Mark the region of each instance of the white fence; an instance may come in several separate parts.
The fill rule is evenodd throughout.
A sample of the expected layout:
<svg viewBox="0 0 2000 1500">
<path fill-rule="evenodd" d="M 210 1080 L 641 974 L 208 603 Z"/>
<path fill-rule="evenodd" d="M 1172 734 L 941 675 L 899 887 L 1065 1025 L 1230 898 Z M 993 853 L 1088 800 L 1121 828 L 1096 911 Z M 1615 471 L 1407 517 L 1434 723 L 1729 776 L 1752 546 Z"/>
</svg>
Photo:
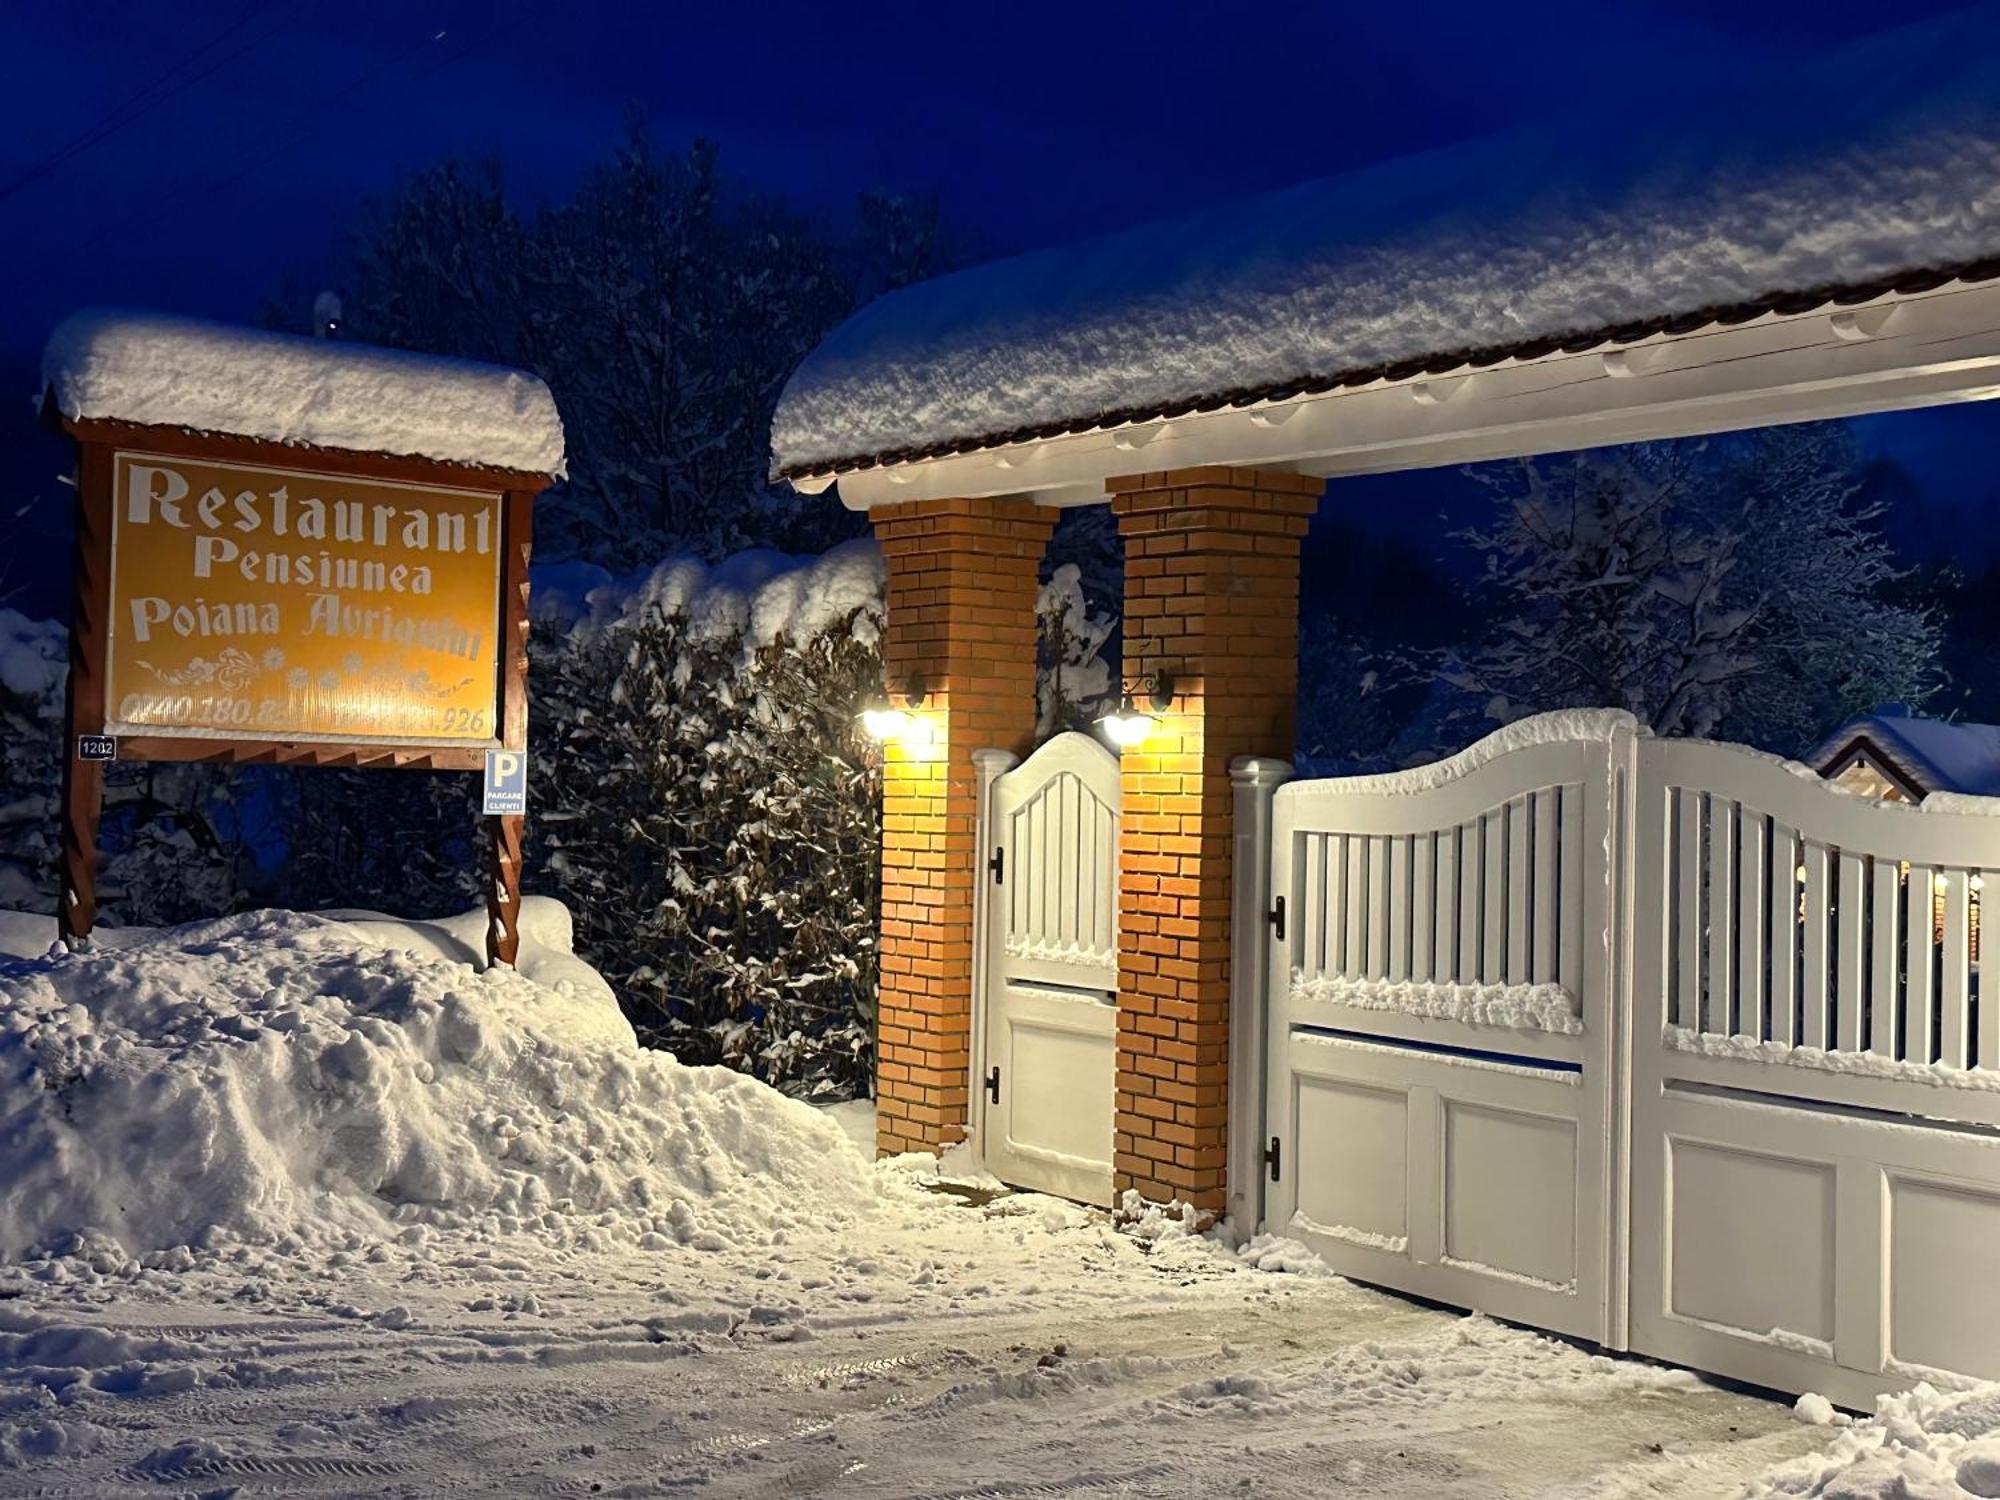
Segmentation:
<svg viewBox="0 0 2000 1500">
<path fill-rule="evenodd" d="M 1854 1403 L 1914 1378 L 2000 1377 L 2000 1039 L 2000 1005 L 1980 1003 L 1980 893 L 2000 858 L 2000 805 L 1896 806 L 1856 798 L 1794 767 L 1734 746 L 1641 739 L 1625 716 L 1571 713 L 1518 724 L 1451 761 L 1400 776 L 1291 783 L 1274 796 L 1268 869 L 1244 862 L 1274 922 L 1265 975 L 1265 1223 L 1307 1239 L 1341 1271 L 1408 1290 L 1780 1387 L 1818 1389 Z"/>
</svg>

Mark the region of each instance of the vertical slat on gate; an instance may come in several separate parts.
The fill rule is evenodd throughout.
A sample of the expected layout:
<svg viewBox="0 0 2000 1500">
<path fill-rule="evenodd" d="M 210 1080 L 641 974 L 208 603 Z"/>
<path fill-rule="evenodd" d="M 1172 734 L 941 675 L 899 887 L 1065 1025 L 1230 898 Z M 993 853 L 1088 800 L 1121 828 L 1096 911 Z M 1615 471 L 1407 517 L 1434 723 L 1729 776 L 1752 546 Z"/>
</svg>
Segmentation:
<svg viewBox="0 0 2000 1500">
<path fill-rule="evenodd" d="M 1961 1070 L 1969 1065 L 1969 957 L 1968 872 L 1959 868 L 1941 873 L 1945 885 L 1941 893 L 1943 909 L 1940 996 L 1942 1004 L 1942 1023 L 1939 1041 L 1941 1063 Z"/>
<path fill-rule="evenodd" d="M 1057 861 L 1056 931 L 1050 935 L 1061 945 L 1074 945 L 1077 940 L 1078 889 L 1077 884 L 1078 863 L 1081 856 L 1082 783 L 1069 775 L 1058 779 L 1060 797 L 1058 808 L 1061 825 L 1060 855 Z"/>
<path fill-rule="evenodd" d="M 1458 925 L 1462 920 L 1458 899 L 1458 828 L 1439 828 L 1438 833 L 1438 964 L 1435 976 L 1441 984 L 1449 984 L 1458 977 Z"/>
<path fill-rule="evenodd" d="M 1367 906 L 1370 895 L 1367 879 L 1368 838 L 1360 835 L 1347 835 L 1344 840 L 1346 848 L 1346 913 L 1344 925 L 1341 972 L 1349 978 L 1360 978 L 1364 972 Z"/>
<path fill-rule="evenodd" d="M 1034 902 L 1029 919 L 1037 942 L 1048 942 L 1048 865 L 1056 856 L 1057 832 L 1048 826 L 1048 796 L 1043 794 L 1034 800 L 1034 868 L 1028 871 L 1028 884 L 1034 888 Z"/>
<path fill-rule="evenodd" d="M 1306 835 L 1304 852 L 1305 896 L 1303 903 L 1301 937 L 1303 952 L 1301 967 L 1307 977 L 1317 978 L 1326 972 L 1327 913 L 1328 909 L 1328 835 L 1315 833 Z"/>
<path fill-rule="evenodd" d="M 1828 956 L 1828 849 L 1817 843 L 1806 843 L 1801 854 L 1805 869 L 1804 896 L 1805 901 L 1802 1018 L 1799 1040 L 1802 1045 L 1819 1048 L 1825 1047 L 1829 987 Z"/>
<path fill-rule="evenodd" d="M 1732 938 L 1735 921 L 1734 890 L 1736 805 L 1733 801 L 1711 795 L 1709 801 L 1709 942 L 1708 985 L 1701 1027 L 1702 1031 L 1727 1033 L 1731 1018 L 1731 993 L 1735 976 L 1732 961 Z"/>
<path fill-rule="evenodd" d="M 1762 1005 L 1764 965 L 1763 931 L 1765 908 L 1764 881 L 1765 829 L 1763 817 L 1745 808 L 1740 819 L 1737 853 L 1739 899 L 1737 929 L 1738 962 L 1733 1033 L 1761 1038 L 1765 1035 Z"/>
<path fill-rule="evenodd" d="M 1456 944 L 1458 982 L 1465 984 L 1478 983 L 1481 954 L 1481 881 L 1483 869 L 1482 822 L 1476 819 L 1460 826 L 1459 869 L 1459 895 Z"/>
<path fill-rule="evenodd" d="M 1325 944 L 1323 956 L 1324 973 L 1342 974 L 1346 947 L 1347 835 L 1328 834 L 1326 856 L 1327 883 L 1323 895 L 1325 903 Z"/>
<path fill-rule="evenodd" d="M 1935 1036 L 1932 1007 L 1933 922 L 1932 899 L 1932 869 L 1914 864 L 1907 871 L 1905 889 L 1905 927 L 1904 1056 L 1909 1060 L 1926 1063 L 1933 1060 Z"/>
<path fill-rule="evenodd" d="M 1898 862 L 1878 857 L 1873 860 L 1873 882 L 1870 985 L 1870 1019 L 1867 1049 L 1879 1055 L 1894 1057 L 1897 1043 L 1902 919 Z"/>
<path fill-rule="evenodd" d="M 1770 978 L 1768 1039 L 1790 1047 L 1795 1041 L 1799 883 L 1797 879 L 1798 839 L 1794 830 L 1774 821 L 1771 832 L 1768 887 L 1770 932 L 1769 974 Z"/>
<path fill-rule="evenodd" d="M 1584 976 L 1585 972 L 1584 931 L 1587 871 L 1584 856 L 1584 816 L 1582 787 L 1574 785 L 1561 786 L 1559 815 L 1561 859 L 1559 877 L 1560 924 L 1558 938 L 1558 967 L 1561 983 L 1577 1000 L 1585 999 Z"/>
<path fill-rule="evenodd" d="M 1414 839 L 1409 835 L 1398 835 L 1389 842 L 1389 881 L 1388 948 L 1384 977 L 1393 983 L 1409 980 L 1411 967 L 1412 871 Z"/>
<path fill-rule="evenodd" d="M 1028 938 L 1031 921 L 1029 906 L 1033 850 L 1032 833 L 1032 806 L 1017 809 L 1011 816 L 1012 834 L 1009 857 L 1014 863 L 1015 878 L 1008 882 L 1012 933 Z"/>
<path fill-rule="evenodd" d="M 1104 947 L 1099 937 L 1098 916 L 1102 880 L 1101 841 L 1101 827 L 1105 809 L 1093 796 L 1085 799 L 1083 818 L 1090 831 L 1087 856 L 1079 877 L 1079 896 L 1086 905 L 1087 914 L 1079 919 L 1080 928 L 1089 932 L 1088 944 L 1092 952 Z"/>
<path fill-rule="evenodd" d="M 1866 957 L 1864 922 L 1864 856 L 1843 850 L 1840 858 L 1838 932 L 1835 960 L 1837 966 L 1838 1026 L 1828 1046 L 1855 1049 L 1860 1034 L 1861 1000 Z"/>
<path fill-rule="evenodd" d="M 1509 803 L 1507 815 L 1509 844 L 1506 895 L 1508 913 L 1506 975 L 1508 984 L 1521 985 L 1530 980 L 1530 924 L 1534 883 L 1531 850 L 1530 799 L 1522 796 Z"/>
<path fill-rule="evenodd" d="M 1411 908 L 1410 912 L 1411 950 L 1410 978 L 1419 983 L 1430 981 L 1435 973 L 1434 947 L 1436 932 L 1435 902 L 1437 834 L 1423 833 L 1415 836 L 1412 842 Z"/>
<path fill-rule="evenodd" d="M 1679 826 L 1678 853 L 1678 931 L 1676 935 L 1678 957 L 1673 1021 L 1676 1025 L 1700 1031 L 1701 1025 L 1703 929 L 1702 912 L 1703 874 L 1703 795 L 1698 789 L 1682 787 L 1675 790 Z"/>
<path fill-rule="evenodd" d="M 1541 984 L 1557 983 L 1556 963 L 1556 932 L 1559 919 L 1557 873 L 1559 854 L 1557 834 L 1556 805 L 1559 794 L 1555 788 L 1545 788 L 1533 793 L 1533 924 L 1531 982 Z"/>
<path fill-rule="evenodd" d="M 1977 1047 L 1976 1063 L 1981 1069 L 2000 1069 L 2000 995 L 1992 983 L 1981 986 L 1978 1002 Z M 1983 896 L 1985 871 L 1973 871 L 1970 876 L 1979 883 L 1974 888 Z M 1969 942 L 1977 943 L 1976 934 L 1969 933 Z"/>
<path fill-rule="evenodd" d="M 1483 949 L 1479 976 L 1482 983 L 1495 984 L 1505 982 L 1507 868 L 1507 814 L 1504 806 L 1488 812 L 1483 818 L 1482 840 L 1485 860 L 1484 881 Z"/>
<path fill-rule="evenodd" d="M 1368 840 L 1368 856 L 1366 968 L 1366 977 L 1379 980 L 1388 974 L 1389 915 L 1392 903 L 1398 898 L 1389 881 L 1389 838 L 1377 834 Z"/>
</svg>

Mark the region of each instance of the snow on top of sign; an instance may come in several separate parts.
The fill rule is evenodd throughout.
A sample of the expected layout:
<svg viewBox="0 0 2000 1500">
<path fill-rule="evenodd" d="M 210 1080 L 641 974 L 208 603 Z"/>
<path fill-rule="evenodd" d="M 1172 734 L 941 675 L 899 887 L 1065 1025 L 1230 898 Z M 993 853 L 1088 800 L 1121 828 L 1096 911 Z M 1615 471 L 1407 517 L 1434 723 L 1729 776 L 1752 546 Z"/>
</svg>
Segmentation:
<svg viewBox="0 0 2000 1500">
<path fill-rule="evenodd" d="M 328 449 L 412 456 L 467 465 L 560 476 L 565 472 L 563 428 L 549 387 L 532 375 L 498 366 L 152 313 L 97 309 L 74 313 L 55 329 L 44 352 L 43 386 L 64 416 L 171 427 Z"/>
<path fill-rule="evenodd" d="M 808 356 L 786 389 L 772 424 L 776 468 L 788 472 L 1330 375 L 1594 330 L 1982 260 L 2000 253 L 2000 6 L 1991 4 L 1861 40 L 1811 65 L 1757 73 L 1749 96 L 1690 88 L 1671 118 L 1628 109 L 1613 118 L 1569 120 L 1433 151 L 1068 246 L 988 264 L 890 293 L 854 315 Z"/>
</svg>

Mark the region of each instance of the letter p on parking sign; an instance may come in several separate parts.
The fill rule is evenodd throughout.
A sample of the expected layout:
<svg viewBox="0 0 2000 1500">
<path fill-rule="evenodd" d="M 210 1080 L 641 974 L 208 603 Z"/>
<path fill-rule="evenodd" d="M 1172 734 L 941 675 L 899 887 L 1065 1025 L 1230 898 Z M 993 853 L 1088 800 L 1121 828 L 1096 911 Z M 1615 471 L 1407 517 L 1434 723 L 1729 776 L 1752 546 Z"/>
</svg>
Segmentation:
<svg viewBox="0 0 2000 1500">
<path fill-rule="evenodd" d="M 489 815 L 517 815 L 525 813 L 526 793 L 527 755 L 523 750 L 489 750 L 486 754 L 483 784 L 482 813 Z"/>
</svg>

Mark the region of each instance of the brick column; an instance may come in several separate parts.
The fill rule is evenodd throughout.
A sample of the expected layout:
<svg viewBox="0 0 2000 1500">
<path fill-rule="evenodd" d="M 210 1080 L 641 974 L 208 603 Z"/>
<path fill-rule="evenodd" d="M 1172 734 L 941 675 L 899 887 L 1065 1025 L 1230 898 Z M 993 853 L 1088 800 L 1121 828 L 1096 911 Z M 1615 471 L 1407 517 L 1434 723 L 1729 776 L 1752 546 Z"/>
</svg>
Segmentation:
<svg viewBox="0 0 2000 1500">
<path fill-rule="evenodd" d="M 1172 674 L 1174 698 L 1146 743 L 1123 754 L 1116 1185 L 1153 1201 L 1182 1200 L 1212 1215 L 1225 1207 L 1231 918 L 1232 758 L 1251 754 L 1289 758 L 1293 748 L 1297 672 L 1299 547 L 1324 481 L 1274 472 L 1212 467 L 1114 478 L 1108 485 L 1125 546 L 1124 673 L 1127 686 L 1143 697 L 1146 680 L 1161 669 Z"/>
<path fill-rule="evenodd" d="M 892 743 L 886 747 L 877 1074 L 879 1151 L 937 1150 L 962 1139 L 967 1118 L 977 805 L 973 752 L 994 746 L 1026 754 L 1034 733 L 1037 569 L 1057 513 L 1028 502 L 986 499 L 921 501 L 874 509 L 870 516 L 889 570 L 884 678 L 898 705 L 913 676 L 921 677 L 927 696 L 921 715 L 933 736 L 928 743 Z"/>
</svg>

